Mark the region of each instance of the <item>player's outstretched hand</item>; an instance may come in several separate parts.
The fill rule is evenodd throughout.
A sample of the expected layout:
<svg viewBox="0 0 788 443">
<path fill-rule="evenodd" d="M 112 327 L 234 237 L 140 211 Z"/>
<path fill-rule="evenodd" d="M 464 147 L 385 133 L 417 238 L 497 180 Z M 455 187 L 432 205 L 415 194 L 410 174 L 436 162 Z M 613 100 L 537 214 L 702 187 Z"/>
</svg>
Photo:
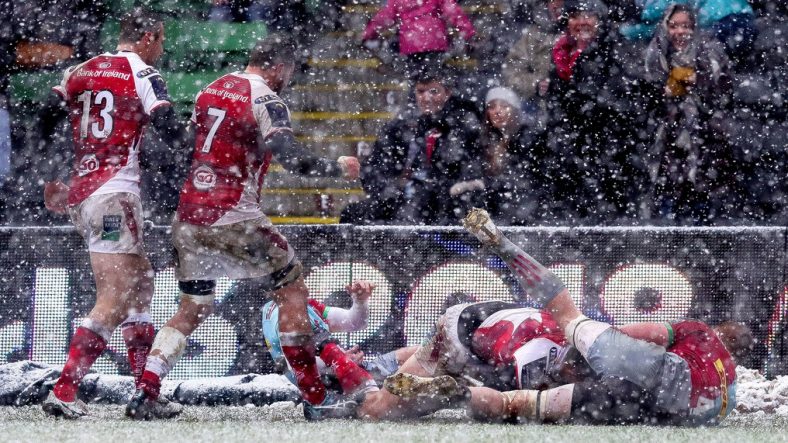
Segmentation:
<svg viewBox="0 0 788 443">
<path fill-rule="evenodd" d="M 456 197 L 468 192 L 479 191 L 485 189 L 485 185 L 484 181 L 480 179 L 475 179 L 477 180 L 461 181 L 454 184 L 450 187 L 449 193 L 452 197 Z"/>
<path fill-rule="evenodd" d="M 45 207 L 51 211 L 60 214 L 65 214 L 68 200 L 69 185 L 68 186 L 60 181 L 54 181 L 52 182 L 46 182 L 44 189 L 44 197 Z"/>
<path fill-rule="evenodd" d="M 358 345 L 353 345 L 350 349 L 344 350 L 345 355 L 352 361 L 357 364 L 362 364 L 364 357 L 364 352 L 360 349 Z"/>
<path fill-rule="evenodd" d="M 355 301 L 363 303 L 367 301 L 371 296 L 374 289 L 375 289 L 376 285 L 369 281 L 363 280 L 357 280 L 346 286 L 346 289 L 353 299 Z"/>
<path fill-rule="evenodd" d="M 348 156 L 342 156 L 337 160 L 343 172 L 343 177 L 348 180 L 354 180 L 359 178 L 360 172 L 360 163 L 356 157 Z"/>
</svg>

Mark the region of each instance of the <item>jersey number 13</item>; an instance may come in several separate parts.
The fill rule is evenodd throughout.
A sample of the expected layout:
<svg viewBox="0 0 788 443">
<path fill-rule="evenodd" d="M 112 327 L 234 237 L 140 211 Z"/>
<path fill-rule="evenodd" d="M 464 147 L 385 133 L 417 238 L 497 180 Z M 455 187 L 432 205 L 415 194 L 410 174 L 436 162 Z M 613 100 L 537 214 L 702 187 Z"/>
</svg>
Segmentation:
<svg viewBox="0 0 788 443">
<path fill-rule="evenodd" d="M 99 117 L 102 122 L 94 121 L 90 126 L 90 130 L 93 137 L 100 139 L 107 138 L 111 134 L 113 127 L 113 120 L 111 112 L 114 110 L 114 97 L 110 91 L 103 90 L 98 92 L 92 101 L 94 90 L 87 90 L 78 96 L 77 101 L 82 102 L 82 114 L 80 122 L 80 138 L 87 138 L 91 106 L 99 107 Z"/>
</svg>

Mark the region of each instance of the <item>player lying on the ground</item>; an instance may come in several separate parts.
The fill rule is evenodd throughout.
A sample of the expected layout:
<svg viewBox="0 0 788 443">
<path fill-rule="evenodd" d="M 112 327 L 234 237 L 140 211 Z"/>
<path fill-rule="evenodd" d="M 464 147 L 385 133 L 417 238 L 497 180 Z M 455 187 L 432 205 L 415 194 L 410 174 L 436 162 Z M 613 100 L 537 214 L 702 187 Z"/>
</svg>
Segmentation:
<svg viewBox="0 0 788 443">
<path fill-rule="evenodd" d="M 548 313 L 503 302 L 481 302 L 451 306 L 438 320 L 431 335 L 400 368 L 399 372 L 425 377 L 447 374 L 463 378 L 473 384 L 487 386 L 503 391 L 515 389 L 543 389 L 560 386 L 584 377 L 591 372 L 582 358 L 568 346 L 558 326 Z M 418 414 L 411 414 L 413 404 L 422 403 L 423 397 L 403 403 L 399 396 L 392 395 L 391 384 L 384 384 L 384 389 L 372 396 L 368 396 L 360 407 L 358 416 L 370 419 L 396 419 L 432 412 L 430 405 L 435 408 L 451 406 L 448 399 L 436 398 L 418 407 Z M 452 380 L 438 389 L 448 389 L 447 393 L 455 392 L 456 385 Z M 401 394 L 402 388 L 395 383 L 393 387 Z"/>
<path fill-rule="evenodd" d="M 503 302 L 482 302 L 452 306 L 438 319 L 434 330 L 425 342 L 400 369 L 398 376 L 413 375 L 421 377 L 431 377 L 447 374 L 461 379 L 473 385 L 488 387 L 493 392 L 521 389 L 538 390 L 553 388 L 591 377 L 592 372 L 580 355 L 567 343 L 557 324 L 547 312 Z M 419 377 L 389 378 L 380 394 L 361 406 L 359 415 L 372 419 L 400 419 L 401 396 L 416 404 L 427 398 L 434 408 L 449 407 L 463 407 L 476 391 L 463 390 L 450 378 L 427 379 L 427 386 L 410 386 L 423 381 Z M 435 412 L 423 404 L 419 413 Z"/>
<path fill-rule="evenodd" d="M 502 393 L 482 388 L 471 388 L 470 401 L 478 416 L 502 419 L 521 419 L 539 422 L 550 421 L 565 421 L 579 416 L 598 423 L 600 411 L 603 422 L 628 422 L 648 420 L 652 422 L 678 424 L 712 424 L 726 417 L 735 406 L 736 373 L 733 356 L 745 355 L 753 343 L 751 332 L 742 324 L 729 321 L 713 329 L 701 322 L 689 321 L 674 323 L 645 323 L 628 326 L 625 332 L 608 324 L 588 319 L 577 310 L 562 282 L 551 272 L 503 236 L 484 211 L 473 209 L 464 222 L 466 228 L 504 260 L 533 299 L 552 315 L 569 343 L 579 351 L 599 379 L 594 385 L 572 384 L 544 391 L 522 390 Z M 407 394 L 430 388 L 452 394 L 459 393 L 446 386 L 448 379 L 420 380 L 414 377 L 400 376 L 392 381 L 392 389 Z M 402 389 L 394 389 L 398 383 Z"/>
<path fill-rule="evenodd" d="M 512 353 L 512 360 L 507 364 L 490 366 L 498 380 L 483 379 L 485 387 L 463 388 L 448 376 L 421 377 L 401 372 L 384 384 L 388 392 L 414 400 L 426 397 L 437 407 L 466 407 L 471 416 L 483 421 L 497 421 L 564 422 L 600 424 L 615 424 L 652 422 L 682 424 L 687 422 L 684 417 L 655 414 L 650 405 L 651 399 L 649 393 L 644 393 L 640 387 L 618 377 L 595 377 L 585 360 L 568 344 L 562 345 L 545 337 L 536 337 L 524 343 Z M 473 365 L 461 364 L 463 353 L 451 352 L 462 348 L 454 345 L 442 346 L 457 341 L 445 333 L 440 339 L 430 341 L 439 345 L 431 349 L 449 349 L 438 362 L 436 374 L 446 373 L 473 381 L 479 375 L 478 363 Z M 694 321 L 665 324 L 676 331 L 691 327 Z M 463 354 L 475 360 L 480 353 L 474 345 Z M 469 305 L 460 316 L 473 318 L 476 305 Z M 672 351 L 676 347 L 687 346 L 686 339 L 678 337 L 668 351 Z M 512 329 L 511 325 L 504 328 L 506 320 L 502 319 L 498 325 L 479 329 Z M 527 311 L 531 308 L 522 308 L 497 312 L 491 318 L 510 311 L 509 317 L 520 310 Z M 622 326 L 623 333 L 637 330 L 641 325 Z M 510 336 L 514 337 L 526 335 L 516 330 L 528 325 L 524 321 Z M 430 353 L 423 353 L 429 359 Z"/>
<path fill-rule="evenodd" d="M 321 370 L 321 374 L 334 376 L 337 380 L 342 394 L 348 401 L 363 402 L 365 396 L 378 391 L 377 377 L 381 383 L 386 376 L 393 374 L 412 353 L 415 347 L 399 349 L 383 355 L 368 363 L 363 363 L 363 353 L 355 349 L 346 352 L 329 336 L 332 332 L 355 332 L 363 329 L 367 326 L 368 308 L 367 304 L 374 288 L 371 282 L 360 280 L 345 287 L 354 302 L 350 309 L 327 306 L 313 299 L 309 299 L 307 308 L 317 344 L 318 366 Z M 266 345 L 274 361 L 283 366 L 287 364 L 281 349 L 279 322 L 279 307 L 271 300 L 263 308 L 263 331 Z M 323 418 L 326 414 L 314 414 L 312 406 L 305 402 L 305 416 L 309 419 Z M 288 364 L 284 374 L 295 384 L 295 376 Z"/>
</svg>

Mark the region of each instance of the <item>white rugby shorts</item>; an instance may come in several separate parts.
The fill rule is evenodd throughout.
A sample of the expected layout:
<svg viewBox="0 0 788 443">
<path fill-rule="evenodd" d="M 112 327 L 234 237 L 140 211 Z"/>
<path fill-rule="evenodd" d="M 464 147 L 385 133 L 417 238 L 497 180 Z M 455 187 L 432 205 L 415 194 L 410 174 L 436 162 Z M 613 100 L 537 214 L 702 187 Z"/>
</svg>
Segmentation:
<svg viewBox="0 0 788 443">
<path fill-rule="evenodd" d="M 460 340 L 458 333 L 458 323 L 463 310 L 471 305 L 467 303 L 450 306 L 444 314 L 440 316 L 436 323 L 434 333 L 428 337 L 415 353 L 416 360 L 430 376 L 434 376 L 447 374 L 455 376 L 462 375 L 463 370 L 473 357 L 472 352 Z"/>
<path fill-rule="evenodd" d="M 144 256 L 142 207 L 140 199 L 137 195 L 122 192 L 96 195 L 91 195 L 79 204 L 68 209 L 68 213 L 74 225 L 86 241 L 90 252 L 117 254 L 132 254 Z"/>
<path fill-rule="evenodd" d="M 270 277 L 274 287 L 281 287 L 293 281 L 300 275 L 301 267 L 292 248 L 286 239 L 273 225 L 266 216 L 219 226 L 203 226 L 191 224 L 177 220 L 173 223 L 172 232 L 173 243 L 177 251 L 178 264 L 176 268 L 175 276 L 179 281 L 196 280 L 214 280 L 224 276 L 233 279 L 241 279 Z"/>
</svg>

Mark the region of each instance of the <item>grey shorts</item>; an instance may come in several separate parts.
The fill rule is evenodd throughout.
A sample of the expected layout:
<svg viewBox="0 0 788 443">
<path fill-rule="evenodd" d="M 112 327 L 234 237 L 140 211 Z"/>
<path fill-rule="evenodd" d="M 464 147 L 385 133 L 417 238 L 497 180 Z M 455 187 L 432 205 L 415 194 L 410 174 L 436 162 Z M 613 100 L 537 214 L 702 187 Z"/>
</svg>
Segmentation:
<svg viewBox="0 0 788 443">
<path fill-rule="evenodd" d="M 690 407 L 691 383 L 690 370 L 686 361 L 677 355 L 667 351 L 662 347 L 645 341 L 632 338 L 612 327 L 600 335 L 590 348 L 587 358 L 589 364 L 595 372 L 601 376 L 618 377 L 633 383 L 653 395 L 654 401 L 653 410 L 673 415 L 683 415 L 688 413 Z"/>
<path fill-rule="evenodd" d="M 270 278 L 272 290 L 284 286 L 296 280 L 301 272 L 301 266 L 291 246 L 266 217 L 263 217 L 220 226 L 201 226 L 175 221 L 172 228 L 173 243 L 177 251 L 178 263 L 176 270 L 176 277 L 179 281 L 192 280 L 214 280 L 225 276 L 231 279 Z"/>
</svg>

